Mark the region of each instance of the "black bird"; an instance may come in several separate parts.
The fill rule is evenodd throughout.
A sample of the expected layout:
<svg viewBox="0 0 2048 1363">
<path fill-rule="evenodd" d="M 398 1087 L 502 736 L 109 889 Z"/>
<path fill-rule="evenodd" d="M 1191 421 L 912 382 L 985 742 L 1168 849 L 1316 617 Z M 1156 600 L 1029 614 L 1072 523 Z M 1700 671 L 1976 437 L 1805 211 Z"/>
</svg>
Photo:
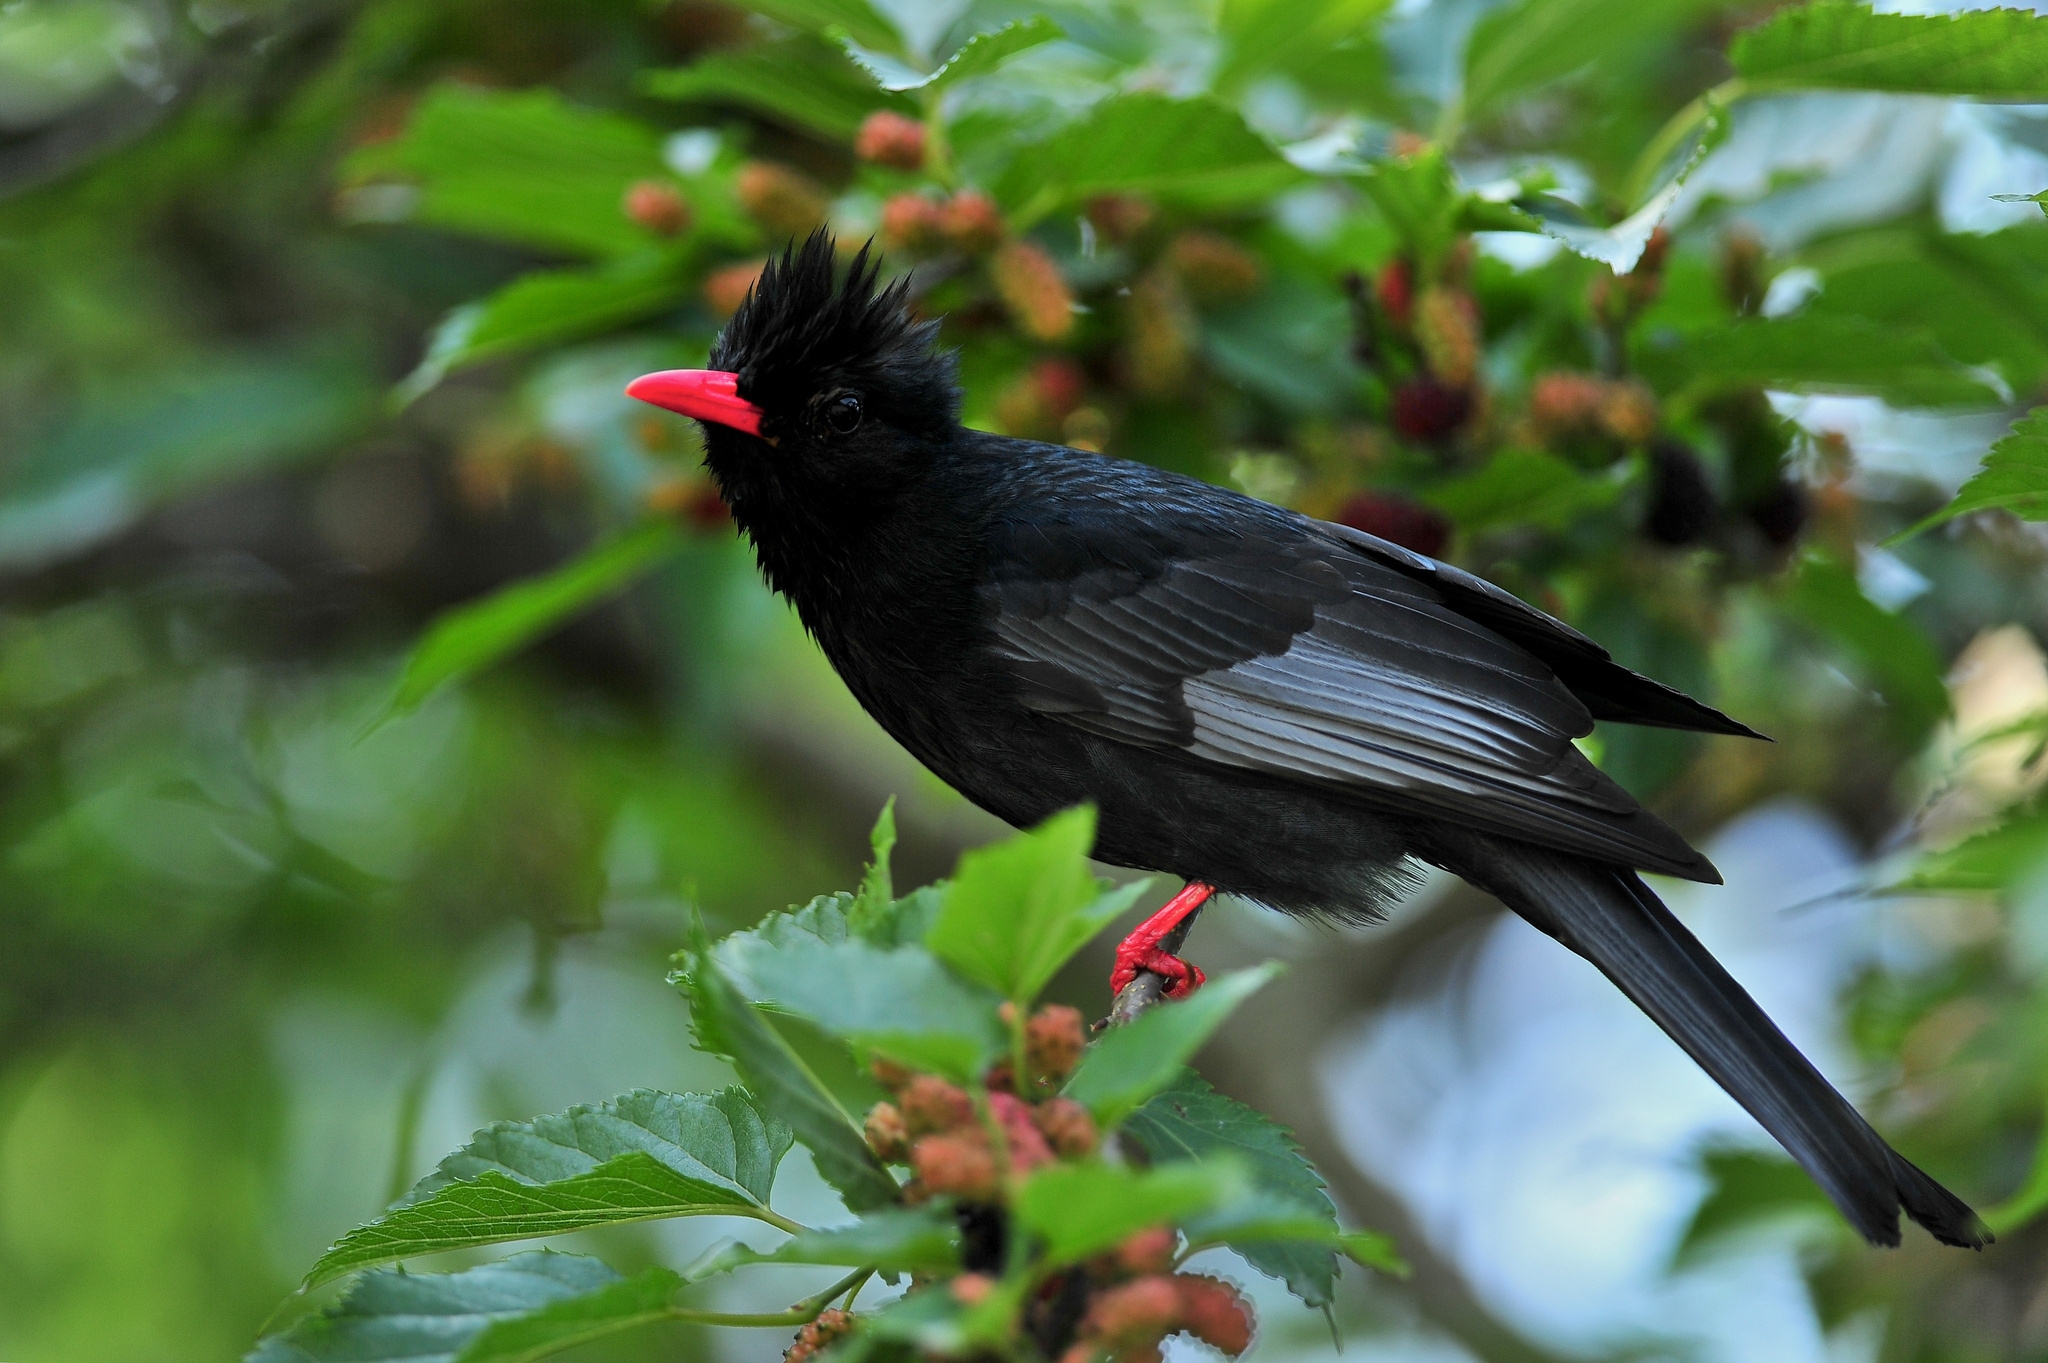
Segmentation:
<svg viewBox="0 0 2048 1363">
<path fill-rule="evenodd" d="M 1138 463 L 962 428 L 953 358 L 932 348 L 938 324 L 908 317 L 903 280 L 880 290 L 866 249 L 836 285 L 833 241 L 821 232 L 769 265 L 712 349 L 710 370 L 648 374 L 627 393 L 704 422 L 707 465 L 773 588 L 787 596 L 855 696 L 891 735 L 973 802 L 1017 826 L 1086 800 L 1099 807 L 1098 858 L 1184 877 L 1190 886 L 1119 951 L 1118 983 L 1149 967 L 1192 989 L 1200 974 L 1157 949 L 1165 930 L 1218 890 L 1296 914 L 1373 919 L 1415 860 L 1458 873 L 1597 966 L 1772 1133 L 1871 1242 L 1898 1244 L 1900 1208 L 1944 1243 L 1977 1248 L 1992 1238 L 1969 1207 L 1888 1146 L 1642 882 L 1638 869 L 1716 884 L 1716 869 L 1574 747 L 1596 719 L 1754 737 L 1745 725 L 1617 663 L 1594 641 L 1478 577 L 1371 536 Z"/>
</svg>

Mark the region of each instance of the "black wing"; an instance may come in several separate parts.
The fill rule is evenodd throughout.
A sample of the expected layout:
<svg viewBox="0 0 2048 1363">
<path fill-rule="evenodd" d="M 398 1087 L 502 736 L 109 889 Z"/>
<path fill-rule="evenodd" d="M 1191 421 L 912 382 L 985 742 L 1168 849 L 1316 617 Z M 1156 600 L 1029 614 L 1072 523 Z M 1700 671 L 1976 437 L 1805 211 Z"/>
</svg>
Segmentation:
<svg viewBox="0 0 2048 1363">
<path fill-rule="evenodd" d="M 1613 664 L 1591 641 L 1481 580 L 1391 546 L 1201 485 L 1153 474 L 1142 488 L 1092 489 L 1069 480 L 1053 508 L 999 527 L 983 602 L 996 650 L 1026 707 L 1103 737 L 1270 775 L 1312 782 L 1406 812 L 1444 817 L 1547 846 L 1687 878 L 1719 879 L 1709 863 L 1583 756 L 1571 740 L 1590 732 L 1595 714 L 1743 730 L 1712 711 Z M 1566 674 L 1572 665 L 1601 683 L 1593 701 L 1575 693 Z"/>
</svg>

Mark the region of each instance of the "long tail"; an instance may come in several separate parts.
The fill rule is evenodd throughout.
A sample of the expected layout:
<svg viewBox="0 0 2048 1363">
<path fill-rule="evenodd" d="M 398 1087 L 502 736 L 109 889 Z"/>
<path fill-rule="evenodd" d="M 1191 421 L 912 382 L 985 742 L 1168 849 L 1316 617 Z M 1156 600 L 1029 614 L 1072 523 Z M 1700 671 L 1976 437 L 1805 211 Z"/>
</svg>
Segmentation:
<svg viewBox="0 0 2048 1363">
<path fill-rule="evenodd" d="M 1970 1207 L 1891 1148 L 1793 1045 L 1755 1002 L 1631 870 L 1520 845 L 1464 838 L 1447 867 L 1492 893 L 1524 918 L 1597 966 L 1776 1138 L 1869 1241 L 1890 1247 L 1900 1243 L 1900 1208 L 1943 1243 L 1977 1249 L 1994 1238 Z"/>
</svg>

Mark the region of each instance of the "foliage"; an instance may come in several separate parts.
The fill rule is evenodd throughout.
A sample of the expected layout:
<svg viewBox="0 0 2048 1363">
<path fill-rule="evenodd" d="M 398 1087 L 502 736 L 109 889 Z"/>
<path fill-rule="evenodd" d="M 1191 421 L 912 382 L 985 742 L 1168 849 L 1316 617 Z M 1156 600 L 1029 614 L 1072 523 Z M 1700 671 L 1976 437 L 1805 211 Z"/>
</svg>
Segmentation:
<svg viewBox="0 0 2048 1363">
<path fill-rule="evenodd" d="M 1239 1247 L 1312 1306 L 1328 1306 L 1338 1255 L 1394 1272 L 1401 1267 L 1382 1238 L 1340 1231 L 1322 1182 L 1287 1132 L 1180 1070 L 1192 1042 L 1168 1052 L 1159 1072 L 1105 1087 L 1102 1059 L 1166 1028 L 1200 1040 L 1247 992 L 1224 981 L 1083 1048 L 1079 1016 L 1070 1008 L 1032 1010 L 1038 988 L 1130 895 L 1093 882 L 1085 864 L 1092 812 L 1082 809 L 963 860 L 956 878 L 899 899 L 842 894 L 771 916 L 753 929 L 689 949 L 675 978 L 697 1012 L 700 1044 L 731 1059 L 748 1086 L 700 1096 L 649 1092 L 482 1131 L 381 1218 L 346 1235 L 308 1273 L 306 1286 L 389 1261 L 626 1220 L 726 1214 L 765 1221 L 790 1237 L 767 1253 L 730 1243 L 679 1273 L 659 1266 L 625 1278 L 595 1259 L 543 1251 L 448 1274 L 361 1272 L 338 1303 L 258 1345 L 251 1363 L 294 1358 L 413 1359 L 429 1340 L 458 1359 L 531 1359 L 619 1331 L 672 1319 L 731 1325 L 810 1324 L 843 1297 L 834 1328 L 848 1350 L 954 1356 L 1028 1340 L 1049 1357 L 1110 1355 L 1186 1329 L 1235 1355 L 1251 1336 L 1244 1307 L 1213 1279 L 1170 1272 L 1188 1254 L 1213 1243 Z M 780 1316 L 721 1313 L 685 1303 L 687 1285 L 766 1263 L 851 1267 L 850 1276 Z M 893 1093 L 857 1127 L 778 1036 L 779 1017 L 800 1011 L 873 1067 Z M 823 1230 L 799 1225 L 771 1209 L 774 1175 L 794 1134 L 860 1219 Z M 976 912 L 968 968 L 1010 986 L 1002 999 L 943 967 L 957 904 Z M 878 956 L 922 961 L 917 1010 L 906 1014 L 898 989 L 867 987 Z M 913 1273 L 910 1293 L 860 1315 L 847 1315 L 868 1278 Z M 1008 1032 L 1012 1060 L 955 1048 L 960 1037 Z M 1148 1291 L 1165 1294 L 1165 1313 L 1112 1324 L 1117 1309 Z M 890 813 L 885 812 L 871 885 L 886 884 Z M 899 1062 L 965 1056 L 976 1063 L 938 1074 Z M 1180 1075 L 1173 1102 L 1137 1108 Z M 1160 1162 L 1148 1173 L 1129 1164 L 1140 1153 Z"/>
</svg>

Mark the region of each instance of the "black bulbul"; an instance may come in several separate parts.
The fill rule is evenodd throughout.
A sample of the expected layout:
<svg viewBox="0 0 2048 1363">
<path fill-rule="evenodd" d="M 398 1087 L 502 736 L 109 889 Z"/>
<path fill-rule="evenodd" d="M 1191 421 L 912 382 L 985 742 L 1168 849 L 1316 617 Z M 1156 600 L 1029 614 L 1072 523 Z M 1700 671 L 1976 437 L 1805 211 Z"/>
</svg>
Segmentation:
<svg viewBox="0 0 2048 1363">
<path fill-rule="evenodd" d="M 1192 989 L 1201 975 L 1157 947 L 1167 930 L 1219 890 L 1294 914 L 1373 920 L 1418 860 L 1461 875 L 1597 966 L 1775 1136 L 1871 1242 L 1898 1244 L 1900 1208 L 1944 1243 L 1977 1248 L 1992 1238 L 1969 1207 L 1888 1146 L 1641 881 L 1638 870 L 1717 883 L 1715 867 L 1584 756 L 1572 742 L 1601 720 L 1755 737 L 1742 723 L 1615 662 L 1596 642 L 1483 579 L 1383 540 L 1150 466 L 962 427 L 954 361 L 905 310 L 905 280 L 883 289 L 865 249 L 836 283 L 833 242 L 822 231 L 770 264 L 714 346 L 708 370 L 666 371 L 635 380 L 627 393 L 704 422 L 707 465 L 771 585 L 788 598 L 855 696 L 891 736 L 976 804 L 1020 827 L 1085 800 L 1099 808 L 1098 858 L 1186 878 L 1189 887 L 1119 950 L 1118 985 L 1144 967 Z"/>
</svg>

